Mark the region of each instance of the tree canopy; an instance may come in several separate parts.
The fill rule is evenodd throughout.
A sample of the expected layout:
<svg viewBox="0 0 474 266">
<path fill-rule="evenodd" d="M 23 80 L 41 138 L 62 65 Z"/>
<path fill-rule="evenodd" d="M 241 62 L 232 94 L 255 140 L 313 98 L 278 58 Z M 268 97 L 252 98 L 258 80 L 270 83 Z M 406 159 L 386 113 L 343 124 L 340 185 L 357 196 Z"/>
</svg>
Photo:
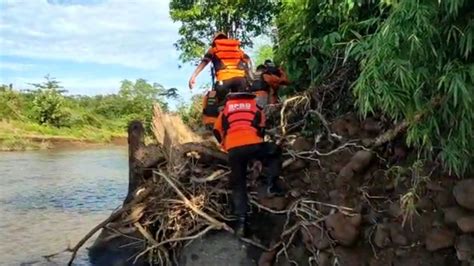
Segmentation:
<svg viewBox="0 0 474 266">
<path fill-rule="evenodd" d="M 171 0 L 170 5 L 170 13 L 172 20 L 182 22 L 179 32 L 181 37 L 174 45 L 181 53 L 180 59 L 185 62 L 193 61 L 202 57 L 214 34 L 218 32 L 223 32 L 240 40 L 244 46 L 252 46 L 252 38 L 267 32 L 273 20 L 273 16 L 278 8 L 278 1 L 268 0 L 218 0 L 200 1 L 178 0 Z"/>
</svg>

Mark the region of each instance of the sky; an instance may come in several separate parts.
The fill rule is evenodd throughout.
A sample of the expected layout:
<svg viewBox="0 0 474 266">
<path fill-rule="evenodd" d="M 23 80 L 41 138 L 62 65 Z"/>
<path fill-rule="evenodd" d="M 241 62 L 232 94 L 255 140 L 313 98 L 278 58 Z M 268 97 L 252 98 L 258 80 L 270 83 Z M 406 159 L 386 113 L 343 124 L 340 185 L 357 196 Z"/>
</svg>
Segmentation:
<svg viewBox="0 0 474 266">
<path fill-rule="evenodd" d="M 179 39 L 178 33 L 179 23 L 173 23 L 169 15 L 169 1 L 165 0 L 0 0 L 0 84 L 13 84 L 14 88 L 24 89 L 31 88 L 30 83 L 42 82 L 47 74 L 55 78 L 72 94 L 82 94 L 89 95 L 114 93 L 118 91 L 121 80 L 143 78 L 152 83 L 157 82 L 168 88 L 176 87 L 184 100 L 189 100 L 192 95 L 187 86 L 188 79 L 194 69 L 193 65 L 183 63 L 180 69 L 179 54 L 172 44 Z M 209 72 L 205 71 L 198 78 L 194 94 L 204 92 L 197 87 L 211 81 Z"/>
</svg>

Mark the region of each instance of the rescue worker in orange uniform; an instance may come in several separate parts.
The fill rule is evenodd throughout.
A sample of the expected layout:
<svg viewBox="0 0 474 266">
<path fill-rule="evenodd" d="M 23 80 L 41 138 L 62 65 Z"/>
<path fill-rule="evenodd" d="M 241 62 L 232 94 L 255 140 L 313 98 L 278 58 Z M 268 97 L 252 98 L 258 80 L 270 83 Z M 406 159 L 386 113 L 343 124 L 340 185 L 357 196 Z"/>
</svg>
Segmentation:
<svg viewBox="0 0 474 266">
<path fill-rule="evenodd" d="M 256 103 L 255 94 L 245 93 L 230 93 L 227 97 L 224 108 L 220 113 L 215 123 L 213 132 L 216 138 L 221 144 L 224 150 L 228 152 L 228 162 L 231 169 L 230 184 L 232 188 L 232 196 L 233 210 L 238 219 L 235 233 L 241 236 L 244 234 L 248 209 L 248 201 L 246 185 L 247 166 L 251 160 L 261 160 L 263 167 L 262 176 L 264 177 L 265 189 L 265 196 L 269 197 L 274 196 L 281 196 L 285 193 L 276 183 L 279 177 L 282 165 L 281 150 L 279 146 L 274 143 L 264 142 L 265 126 L 266 121 L 265 116 L 261 109 Z"/>
<path fill-rule="evenodd" d="M 263 107 L 267 104 L 274 104 L 278 103 L 278 91 L 281 85 L 289 85 L 289 81 L 285 72 L 281 67 L 279 68 L 274 67 L 271 60 L 266 60 L 264 64 L 257 67 L 252 84 L 249 90 L 257 95 L 258 103 Z"/>
<path fill-rule="evenodd" d="M 213 37 L 212 45 L 208 50 L 204 57 L 193 73 L 189 81 L 189 87 L 191 91 L 194 86 L 196 78 L 207 65 L 212 61 L 215 73 L 215 88 L 218 100 L 222 105 L 228 92 L 236 92 L 245 91 L 248 86 L 247 76 L 250 63 L 250 59 L 240 47 L 240 40 L 230 39 L 223 33 L 218 33 Z"/>
</svg>

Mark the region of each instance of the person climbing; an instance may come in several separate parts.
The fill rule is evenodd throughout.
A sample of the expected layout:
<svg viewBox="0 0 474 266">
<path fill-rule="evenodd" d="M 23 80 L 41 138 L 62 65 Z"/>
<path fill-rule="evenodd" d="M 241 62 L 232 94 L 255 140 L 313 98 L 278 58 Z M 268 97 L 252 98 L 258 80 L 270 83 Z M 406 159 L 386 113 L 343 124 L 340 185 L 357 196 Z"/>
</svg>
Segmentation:
<svg viewBox="0 0 474 266">
<path fill-rule="evenodd" d="M 248 209 L 248 201 L 246 183 L 246 179 L 247 167 L 250 161 L 255 160 L 261 161 L 263 166 L 262 176 L 264 177 L 264 190 L 261 194 L 266 197 L 282 196 L 286 193 L 279 187 L 277 183 L 282 167 L 281 150 L 279 146 L 274 143 L 264 142 L 265 126 L 266 122 L 264 114 L 256 102 L 255 95 L 251 93 L 245 92 L 243 93 L 232 93 L 228 94 L 224 108 L 220 113 L 215 123 L 213 133 L 217 140 L 221 145 L 224 150 L 228 152 L 228 162 L 231 169 L 230 183 L 232 190 L 232 200 L 234 213 L 237 217 L 236 234 L 240 236 L 244 236 Z"/>
<path fill-rule="evenodd" d="M 271 88 L 268 82 L 267 83 L 268 75 L 267 68 L 265 65 L 261 64 L 261 65 L 257 66 L 256 70 L 254 74 L 254 78 L 252 82 L 250 87 L 250 91 L 256 95 L 256 100 L 258 105 L 263 108 L 269 103 L 270 99 L 270 92 Z"/>
<path fill-rule="evenodd" d="M 250 90 L 257 95 L 257 102 L 261 104 L 263 107 L 267 104 L 274 104 L 278 103 L 278 91 L 281 85 L 289 85 L 289 81 L 285 72 L 282 67 L 276 68 L 273 64 L 271 60 L 267 59 L 264 64 L 258 66 L 254 75 L 254 79 L 251 86 Z"/>
<path fill-rule="evenodd" d="M 290 82 L 287 75 L 285 70 L 284 70 L 283 66 L 281 66 L 277 68 L 272 61 L 273 60 L 268 59 L 264 61 L 264 65 L 266 66 L 268 75 L 265 77 L 271 88 L 270 91 L 270 104 L 274 104 L 278 103 L 278 91 L 280 88 L 280 86 L 288 85 L 291 83 Z"/>
<path fill-rule="evenodd" d="M 207 65 L 212 62 L 214 72 L 215 82 L 214 87 L 216 91 L 216 95 L 219 103 L 223 103 L 228 92 L 235 92 L 246 91 L 248 83 L 247 78 L 250 61 L 250 59 L 240 47 L 240 41 L 235 39 L 229 39 L 225 33 L 217 33 L 212 40 L 212 45 L 205 54 L 200 64 L 196 68 L 189 80 L 189 88 L 192 90 L 195 84 L 196 78 Z"/>
</svg>

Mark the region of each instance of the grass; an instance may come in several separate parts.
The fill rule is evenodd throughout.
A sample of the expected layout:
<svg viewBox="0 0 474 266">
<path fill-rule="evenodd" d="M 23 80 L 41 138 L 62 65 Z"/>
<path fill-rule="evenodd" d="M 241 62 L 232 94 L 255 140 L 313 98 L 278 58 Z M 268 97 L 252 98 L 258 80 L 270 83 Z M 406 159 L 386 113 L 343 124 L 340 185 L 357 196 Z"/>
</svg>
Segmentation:
<svg viewBox="0 0 474 266">
<path fill-rule="evenodd" d="M 76 127 L 69 127 L 59 128 L 43 125 L 39 125 L 31 122 L 13 121 L 0 121 L 0 151 L 11 150 L 21 150 L 44 149 L 52 147 L 52 143 L 60 141 L 62 142 L 73 141 L 84 142 L 105 143 L 109 142 L 114 138 L 126 137 L 126 132 L 124 128 L 123 132 L 107 128 L 98 128 L 90 126 Z"/>
</svg>

